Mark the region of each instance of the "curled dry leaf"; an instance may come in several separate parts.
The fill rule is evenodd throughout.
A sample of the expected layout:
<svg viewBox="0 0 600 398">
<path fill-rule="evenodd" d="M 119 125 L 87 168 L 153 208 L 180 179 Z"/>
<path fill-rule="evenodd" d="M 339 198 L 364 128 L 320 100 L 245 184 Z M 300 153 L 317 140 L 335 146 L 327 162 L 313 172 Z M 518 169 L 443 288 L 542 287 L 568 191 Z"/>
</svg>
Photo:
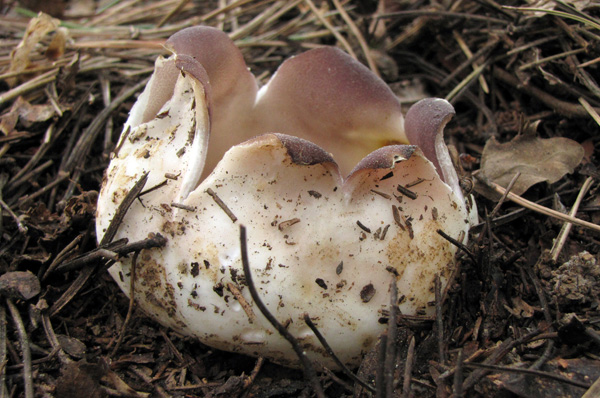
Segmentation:
<svg viewBox="0 0 600 398">
<path fill-rule="evenodd" d="M 506 310 L 510 312 L 514 316 L 520 318 L 531 318 L 535 312 L 535 308 L 530 305 L 526 302 L 520 297 L 514 297 L 511 299 L 512 303 L 512 307 L 505 305 Z"/>
<path fill-rule="evenodd" d="M 578 143 L 570 139 L 562 137 L 544 139 L 528 134 L 517 137 L 508 143 L 500 143 L 492 137 L 486 144 L 482 156 L 480 173 L 490 180 L 506 188 L 517 172 L 521 172 L 520 176 L 510 191 L 518 195 L 522 194 L 535 184 L 542 182 L 554 183 L 568 173 L 572 173 L 583 157 L 584 153 L 583 147 Z M 483 195 L 490 197 L 496 197 L 487 193 L 481 185 L 476 185 L 476 190 Z"/>
<path fill-rule="evenodd" d="M 30 64 L 30 55 L 36 46 L 48 33 L 57 29 L 59 25 L 60 21 L 51 17 L 41 12 L 37 17 L 30 20 L 26 31 L 22 40 L 16 48 L 11 54 L 11 62 L 8 72 L 21 72 L 28 68 Z M 17 78 L 8 78 L 6 80 L 9 85 L 14 86 L 17 82 Z"/>
<path fill-rule="evenodd" d="M 56 32 L 45 53 L 46 57 L 51 60 L 56 60 L 63 56 L 65 52 L 67 42 L 69 39 L 69 30 L 63 27 L 59 27 Z"/>
<path fill-rule="evenodd" d="M 13 131 L 16 127 L 18 122 L 26 128 L 30 127 L 32 124 L 46 121 L 54 116 L 56 112 L 54 107 L 50 104 L 45 104 L 33 105 L 22 97 L 18 97 L 11 107 L 10 111 L 0 117 L 0 131 L 7 135 Z"/>
</svg>

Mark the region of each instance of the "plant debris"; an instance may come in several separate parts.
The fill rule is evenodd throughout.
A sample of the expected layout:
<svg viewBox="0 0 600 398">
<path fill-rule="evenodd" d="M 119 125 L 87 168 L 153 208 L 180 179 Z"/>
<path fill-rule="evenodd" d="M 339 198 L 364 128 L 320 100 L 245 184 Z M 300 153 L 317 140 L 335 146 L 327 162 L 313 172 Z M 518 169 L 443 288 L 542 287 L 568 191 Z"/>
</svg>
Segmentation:
<svg viewBox="0 0 600 398">
<path fill-rule="evenodd" d="M 484 174 L 488 179 L 506 188 L 516 173 L 521 173 L 510 191 L 516 195 L 520 195 L 527 191 L 530 187 L 540 182 L 555 183 L 568 173 L 572 173 L 582 160 L 584 153 L 582 146 L 569 138 L 557 137 L 542 139 L 531 134 L 519 135 L 510 142 L 501 144 L 493 137 L 487 141 L 481 156 L 481 165 L 479 172 Z M 477 191 L 484 195 L 486 190 L 482 189 Z"/>
<path fill-rule="evenodd" d="M 600 6 L 594 1 L 432 1 L 250 0 L 40 1 L 0 2 L 0 283 L 0 397 L 130 396 L 135 397 L 278 397 L 315 396 L 315 382 L 327 397 L 402 397 L 597 396 L 600 386 L 599 232 L 570 222 L 575 218 L 593 226 L 600 221 L 599 147 L 600 109 Z M 240 48 L 253 72 L 264 84 L 284 59 L 321 44 L 338 46 L 382 76 L 408 106 L 423 96 L 446 98 L 456 107 L 456 116 L 446 128 L 449 143 L 456 147 L 465 187 L 480 167 L 490 179 L 505 173 L 506 185 L 516 174 L 505 161 L 490 164 L 489 146 L 504 149 L 511 159 L 524 142 L 530 146 L 524 157 L 532 176 L 524 171 L 500 201 L 475 193 L 481 224 L 472 231 L 468 246 L 460 246 L 460 269 L 447 292 L 437 292 L 434 318 L 383 311 L 378 320 L 389 327 L 363 361 L 356 378 L 331 372 L 314 363 L 316 373 L 307 384 L 301 371 L 286 369 L 262 360 L 214 350 L 152 322 L 124 296 L 105 271 L 119 256 L 134 256 L 166 241 L 161 235 L 138 242 L 114 241 L 97 246 L 94 228 L 95 200 L 107 165 L 128 112 L 152 71 L 156 57 L 168 54 L 163 42 L 175 32 L 202 23 L 225 30 Z M 546 145 L 563 158 L 559 173 L 541 155 Z M 529 203 L 572 216 L 561 220 L 520 206 Z M 405 227 L 400 207 L 392 205 L 397 222 Z M 527 202 L 512 202 L 516 192 Z M 536 136 L 522 134 L 535 127 Z M 397 303 L 407 299 L 398 291 Z M 143 193 L 132 198 L 143 202 Z"/>
</svg>

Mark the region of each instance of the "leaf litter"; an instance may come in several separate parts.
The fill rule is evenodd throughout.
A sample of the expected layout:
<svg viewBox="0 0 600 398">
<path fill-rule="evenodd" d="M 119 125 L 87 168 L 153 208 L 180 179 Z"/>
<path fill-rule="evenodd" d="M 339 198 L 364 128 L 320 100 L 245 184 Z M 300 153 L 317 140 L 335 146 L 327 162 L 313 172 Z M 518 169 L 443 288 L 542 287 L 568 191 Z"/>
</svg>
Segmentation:
<svg viewBox="0 0 600 398">
<path fill-rule="evenodd" d="M 543 139 L 531 134 L 523 134 L 506 143 L 500 143 L 493 137 L 487 141 L 482 153 L 479 172 L 483 174 L 490 180 L 506 188 L 516 173 L 520 173 L 519 177 L 512 186 L 511 192 L 520 196 L 534 185 L 541 182 L 552 184 L 557 182 L 567 174 L 573 172 L 583 159 L 584 151 L 583 147 L 574 140 L 564 137 L 556 137 Z"/>
<path fill-rule="evenodd" d="M 78 2 L 55 0 L 1 4 L 2 44 L 0 48 L 0 270 L 11 294 L 0 295 L 0 396 L 159 396 L 238 396 L 289 397 L 314 395 L 300 373 L 254 359 L 213 350 L 154 323 L 131 305 L 104 271 L 119 256 L 162 244 L 157 236 L 142 242 L 115 242 L 97 247 L 93 226 L 95 198 L 121 126 L 149 74 L 166 38 L 182 28 L 203 23 L 223 29 L 237 42 L 253 71 L 264 83 L 284 59 L 318 45 L 338 45 L 381 73 L 386 82 L 403 94 L 407 105 L 424 95 L 450 98 L 458 113 L 448 127 L 448 140 L 461 155 L 465 189 L 472 185 L 470 173 L 479 169 L 504 184 L 513 177 L 509 157 L 521 157 L 520 176 L 510 190 L 538 206 L 567 212 L 583 192 L 575 217 L 595 223 L 600 219 L 597 155 L 600 97 L 597 79 L 600 62 L 600 9 L 594 2 L 532 1 L 432 2 L 275 1 L 223 0 L 192 2 L 183 0 Z M 511 393 L 517 396 L 542 396 L 559 391 L 565 397 L 597 394 L 600 351 L 597 267 L 600 249 L 598 232 L 574 225 L 559 251 L 549 252 L 565 224 L 506 200 L 489 199 L 475 191 L 481 222 L 462 251 L 460 270 L 444 302 L 436 301 L 436 319 L 395 314 L 394 325 L 366 357 L 358 374 L 381 395 L 490 397 Z M 322 371 L 318 377 L 326 396 L 368 397 L 371 393 L 345 375 Z M 540 161 L 542 148 L 550 152 L 553 165 Z M 523 134 L 522 125 L 537 126 L 536 136 Z M 586 165 L 580 166 L 579 144 L 586 147 Z M 503 156 L 491 162 L 490 147 Z M 381 322 L 390 322 L 390 313 L 383 312 Z"/>
</svg>

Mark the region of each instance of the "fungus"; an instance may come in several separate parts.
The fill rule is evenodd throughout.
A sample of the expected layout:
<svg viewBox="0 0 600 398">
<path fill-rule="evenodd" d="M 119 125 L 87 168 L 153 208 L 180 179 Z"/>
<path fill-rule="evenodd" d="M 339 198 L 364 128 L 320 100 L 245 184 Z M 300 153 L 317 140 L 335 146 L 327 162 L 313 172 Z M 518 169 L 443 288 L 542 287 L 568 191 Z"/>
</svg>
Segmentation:
<svg viewBox="0 0 600 398">
<path fill-rule="evenodd" d="M 434 276 L 438 275 L 445 287 L 455 270 L 455 247 L 437 233 L 439 229 L 456 240 L 465 242 L 474 209 L 464 202 L 441 132 L 455 110 L 444 100 L 426 99 L 412 107 L 404 124 L 399 103 L 389 88 L 366 68 L 336 48 L 318 48 L 285 61 L 267 85 L 259 90 L 239 51 L 224 33 L 208 27 L 187 28 L 171 37 L 167 43 L 174 55 L 156 60 L 155 73 L 133 107 L 107 171 L 99 197 L 96 224 L 98 240 L 102 238 L 123 198 L 140 177 L 148 172 L 147 192 L 134 202 L 120 224 L 115 238 L 143 239 L 150 233 L 160 233 L 168 239 L 165 247 L 143 250 L 137 260 L 134 293 L 139 306 L 161 323 L 219 349 L 265 357 L 283 365 L 299 366 L 291 347 L 255 309 L 243 276 L 238 236 L 239 224 L 247 226 L 249 256 L 257 289 L 268 308 L 300 342 L 310 357 L 329 367 L 336 368 L 302 318 L 306 311 L 342 361 L 356 367 L 386 326 L 378 322 L 389 303 L 389 281 L 394 277 L 402 298 L 398 304 L 403 314 L 433 314 Z M 132 258 L 123 258 L 108 270 L 125 293 L 129 294 Z"/>
</svg>

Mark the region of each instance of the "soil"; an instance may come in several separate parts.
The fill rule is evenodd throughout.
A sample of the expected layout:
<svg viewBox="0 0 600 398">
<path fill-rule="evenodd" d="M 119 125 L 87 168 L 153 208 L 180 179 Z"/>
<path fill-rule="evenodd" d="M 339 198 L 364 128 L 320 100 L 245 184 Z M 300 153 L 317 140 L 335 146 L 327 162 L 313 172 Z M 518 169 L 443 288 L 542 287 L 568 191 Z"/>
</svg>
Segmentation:
<svg viewBox="0 0 600 398">
<path fill-rule="evenodd" d="M 562 213 L 569 213 L 581 195 L 574 217 L 597 225 L 600 220 L 597 147 L 600 134 L 600 4 L 588 1 L 345 1 L 132 1 L 33 1 L 0 1 L 0 312 L 0 397 L 310 397 L 319 395 L 312 386 L 320 384 L 326 397 L 600 397 L 600 236 L 597 230 L 574 223 L 561 245 L 555 243 L 568 222 L 489 193 L 479 171 L 489 139 L 504 143 L 526 133 L 542 139 L 570 138 L 583 154 L 574 169 L 528 187 L 518 196 Z M 406 105 L 426 96 L 449 98 L 457 113 L 446 129 L 446 141 L 458 150 L 465 189 L 474 195 L 481 223 L 472 228 L 468 245 L 459 247 L 459 270 L 434 318 L 400 315 L 355 372 L 378 392 L 370 392 L 346 374 L 323 371 L 308 381 L 303 371 L 285 368 L 260 359 L 218 351 L 157 324 L 129 302 L 106 271 L 115 258 L 141 249 L 137 247 L 97 247 L 94 224 L 97 192 L 128 112 L 152 71 L 157 55 L 169 55 L 162 46 L 168 36 L 184 27 L 201 24 L 216 26 L 230 33 L 259 81 L 264 84 L 284 59 L 318 45 L 333 45 L 354 53 L 359 60 L 378 72 Z M 160 241 L 150 240 L 145 245 L 161 245 Z"/>
</svg>

